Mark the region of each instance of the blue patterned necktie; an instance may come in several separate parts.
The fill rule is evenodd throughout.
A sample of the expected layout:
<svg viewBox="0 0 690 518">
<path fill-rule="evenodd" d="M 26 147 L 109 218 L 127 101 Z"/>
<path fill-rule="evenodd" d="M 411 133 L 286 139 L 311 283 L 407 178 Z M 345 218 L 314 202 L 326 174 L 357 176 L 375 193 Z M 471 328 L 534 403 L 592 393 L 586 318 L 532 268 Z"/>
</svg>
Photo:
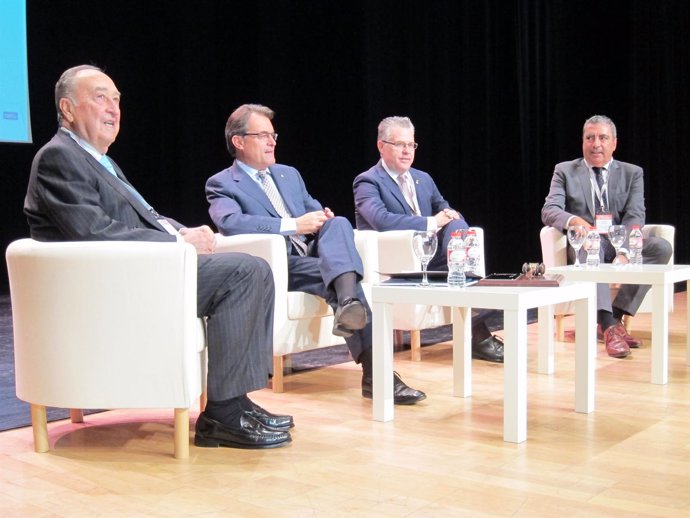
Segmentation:
<svg viewBox="0 0 690 518">
<path fill-rule="evenodd" d="M 121 179 L 117 174 L 111 161 L 106 155 L 102 155 L 99 161 L 106 169 L 110 173 L 122 183 L 130 192 L 133 195 L 142 203 L 147 210 L 155 212 L 150 204 L 148 204 L 140 193 L 132 186 L 126 182 Z"/>
<path fill-rule="evenodd" d="M 292 217 L 285 205 L 283 200 L 280 194 L 270 178 L 268 170 L 263 170 L 261 171 L 257 171 L 257 175 L 261 183 L 263 189 L 269 200 L 278 213 L 283 218 L 288 218 Z M 307 256 L 307 244 L 303 241 L 299 235 L 294 234 L 288 236 L 295 249 L 300 256 Z"/>
</svg>

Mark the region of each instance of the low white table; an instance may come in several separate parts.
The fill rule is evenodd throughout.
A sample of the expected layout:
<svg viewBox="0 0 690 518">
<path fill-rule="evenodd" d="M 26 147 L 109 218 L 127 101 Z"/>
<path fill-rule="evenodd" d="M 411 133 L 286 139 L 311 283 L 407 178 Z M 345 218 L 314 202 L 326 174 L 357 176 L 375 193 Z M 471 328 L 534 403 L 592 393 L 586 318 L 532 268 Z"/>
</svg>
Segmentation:
<svg viewBox="0 0 690 518">
<path fill-rule="evenodd" d="M 651 364 L 651 381 L 655 384 L 666 384 L 668 380 L 668 366 L 669 302 L 674 283 L 690 280 L 690 265 L 622 265 L 602 264 L 598 267 L 581 267 L 567 266 L 547 268 L 547 273 L 562 274 L 567 281 L 586 281 L 602 283 L 637 284 L 651 284 L 652 307 Z M 686 333 L 687 362 L 690 366 L 690 336 Z M 690 305 L 687 306 L 688 318 L 690 318 Z"/>
<path fill-rule="evenodd" d="M 372 286 L 373 336 L 373 420 L 390 422 L 394 417 L 393 384 L 393 348 L 392 303 L 404 303 L 448 306 L 453 307 L 453 395 L 466 398 L 472 394 L 471 349 L 471 307 L 504 310 L 504 441 L 519 443 L 525 441 L 527 436 L 527 309 L 539 308 L 539 342 L 553 341 L 553 304 L 576 301 L 576 346 L 575 411 L 588 414 L 594 410 L 594 363 L 596 343 L 595 308 L 596 291 L 594 283 L 565 284 L 559 287 L 482 287 L 474 286 L 461 289 L 452 289 L 442 285 L 422 288 L 414 285 L 396 285 L 383 283 Z M 540 345 L 540 352 L 549 346 Z"/>
</svg>

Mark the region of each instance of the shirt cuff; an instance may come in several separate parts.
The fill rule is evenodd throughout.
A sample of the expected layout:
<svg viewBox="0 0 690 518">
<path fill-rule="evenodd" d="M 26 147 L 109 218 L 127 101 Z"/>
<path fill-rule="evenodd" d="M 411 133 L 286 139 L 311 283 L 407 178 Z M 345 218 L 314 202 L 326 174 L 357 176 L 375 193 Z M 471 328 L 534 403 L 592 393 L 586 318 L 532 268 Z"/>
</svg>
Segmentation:
<svg viewBox="0 0 690 518">
<path fill-rule="evenodd" d="M 296 233 L 296 218 L 281 218 L 280 229 L 281 234 L 285 234 L 290 235 Z"/>
<path fill-rule="evenodd" d="M 438 229 L 438 225 L 435 217 L 427 217 L 427 231 L 435 231 Z"/>
</svg>

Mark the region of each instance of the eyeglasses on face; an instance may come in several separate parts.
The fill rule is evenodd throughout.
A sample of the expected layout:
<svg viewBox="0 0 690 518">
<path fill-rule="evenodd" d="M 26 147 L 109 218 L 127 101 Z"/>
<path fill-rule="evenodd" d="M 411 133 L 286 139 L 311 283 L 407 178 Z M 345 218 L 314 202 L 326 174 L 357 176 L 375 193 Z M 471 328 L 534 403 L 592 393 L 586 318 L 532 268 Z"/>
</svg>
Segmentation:
<svg viewBox="0 0 690 518">
<path fill-rule="evenodd" d="M 244 133 L 240 136 L 254 136 L 258 138 L 263 141 L 268 141 L 270 137 L 271 138 L 272 138 L 274 142 L 277 142 L 278 138 L 278 133 L 263 132 L 259 132 L 255 133 L 247 132 L 249 133 Z"/>
<path fill-rule="evenodd" d="M 401 150 L 408 148 L 415 150 L 418 148 L 418 143 L 414 142 L 404 142 L 400 141 L 392 142 L 384 140 L 381 141 L 385 143 L 394 146 L 396 149 Z"/>
</svg>

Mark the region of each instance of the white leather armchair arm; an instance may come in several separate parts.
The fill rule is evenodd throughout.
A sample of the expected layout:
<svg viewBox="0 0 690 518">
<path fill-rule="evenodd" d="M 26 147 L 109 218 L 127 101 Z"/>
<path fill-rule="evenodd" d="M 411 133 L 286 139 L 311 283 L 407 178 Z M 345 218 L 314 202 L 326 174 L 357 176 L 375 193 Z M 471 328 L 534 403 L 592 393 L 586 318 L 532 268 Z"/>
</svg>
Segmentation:
<svg viewBox="0 0 690 518">
<path fill-rule="evenodd" d="M 224 236 L 216 234 L 216 253 L 231 252 L 246 253 L 260 257 L 267 261 L 272 271 L 275 283 L 275 304 L 273 338 L 273 368 L 274 372 L 272 383 L 274 392 L 283 392 L 284 358 L 293 353 L 343 343 L 343 339 L 332 334 L 333 320 L 333 311 L 323 298 L 299 291 L 288 291 L 288 275 L 286 245 L 284 237 L 272 234 L 244 234 L 232 236 Z"/>
</svg>

